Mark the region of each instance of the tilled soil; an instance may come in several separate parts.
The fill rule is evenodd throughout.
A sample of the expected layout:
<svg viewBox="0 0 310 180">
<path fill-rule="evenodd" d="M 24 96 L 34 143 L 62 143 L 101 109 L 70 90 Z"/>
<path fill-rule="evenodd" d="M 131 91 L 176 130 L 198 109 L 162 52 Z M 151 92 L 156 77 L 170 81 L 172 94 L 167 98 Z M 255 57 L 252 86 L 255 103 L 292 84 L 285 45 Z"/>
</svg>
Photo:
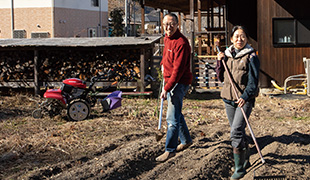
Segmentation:
<svg viewBox="0 0 310 180">
<path fill-rule="evenodd" d="M 155 137 L 158 121 L 158 103 L 157 99 L 123 97 L 122 107 L 103 114 L 99 105 L 92 109 L 91 117 L 87 120 L 78 122 L 67 121 L 65 114 L 51 118 L 34 119 L 31 114 L 40 98 L 22 94 L 0 97 L 0 179 L 123 179 L 229 179 L 233 172 L 231 168 L 234 164 L 229 134 L 230 130 L 223 103 L 217 92 L 207 92 L 203 93 L 190 95 L 185 98 L 183 112 L 193 139 L 193 145 L 186 149 L 164 163 L 156 163 L 155 158 L 164 152 L 165 135 L 161 141 L 156 142 Z M 274 96 L 261 94 L 257 99 L 256 104 L 249 120 L 266 163 L 263 166 L 253 141 L 250 141 L 251 154 L 250 161 L 252 165 L 243 179 L 253 179 L 255 170 L 255 176 L 280 175 L 285 175 L 287 179 L 310 179 L 310 98 L 282 98 L 285 96 Z M 166 125 L 164 121 L 162 132 L 166 131 Z"/>
</svg>

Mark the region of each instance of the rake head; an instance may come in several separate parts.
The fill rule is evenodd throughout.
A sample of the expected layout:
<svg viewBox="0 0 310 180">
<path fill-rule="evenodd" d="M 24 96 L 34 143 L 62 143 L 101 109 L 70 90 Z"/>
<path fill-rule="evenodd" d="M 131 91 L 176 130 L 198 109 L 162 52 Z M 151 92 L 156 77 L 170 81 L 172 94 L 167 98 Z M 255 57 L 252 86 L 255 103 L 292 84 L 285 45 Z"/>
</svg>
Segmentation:
<svg viewBox="0 0 310 180">
<path fill-rule="evenodd" d="M 255 177 L 254 175 L 254 180 L 287 180 L 286 176 L 284 175 L 279 175 L 275 176 L 257 176 Z"/>
<path fill-rule="evenodd" d="M 254 180 L 287 180 L 286 174 L 285 176 L 282 171 L 282 170 L 279 169 L 271 165 L 263 164 L 261 164 L 263 165 L 259 167 L 254 170 Z M 268 171 L 272 171 L 272 175 L 271 173 L 266 175 L 260 174 L 262 175 L 256 176 L 256 170 L 260 169 L 260 168 L 264 167 L 264 169 Z M 274 171 L 277 169 L 279 171 Z"/>
</svg>

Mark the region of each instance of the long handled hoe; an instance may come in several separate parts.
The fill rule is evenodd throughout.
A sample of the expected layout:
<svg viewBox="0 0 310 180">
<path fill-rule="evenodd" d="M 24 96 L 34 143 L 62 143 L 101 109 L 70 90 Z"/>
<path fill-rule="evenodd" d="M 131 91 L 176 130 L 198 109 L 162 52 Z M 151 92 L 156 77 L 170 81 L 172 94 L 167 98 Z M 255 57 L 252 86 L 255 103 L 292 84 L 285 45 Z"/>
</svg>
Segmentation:
<svg viewBox="0 0 310 180">
<path fill-rule="evenodd" d="M 164 98 L 161 98 L 160 110 L 159 117 L 158 128 L 158 132 L 156 134 L 156 140 L 157 142 L 161 140 L 164 135 L 165 134 L 161 132 L 162 117 L 163 111 L 163 106 Z M 162 79 L 162 83 L 160 84 L 161 86 L 160 85 L 160 90 L 159 92 L 161 92 L 163 87 L 164 87 L 164 79 Z M 159 94 L 160 97 L 160 93 Z"/>
<path fill-rule="evenodd" d="M 164 135 L 165 134 L 161 132 L 162 115 L 163 111 L 163 106 L 164 98 L 161 98 L 160 112 L 159 115 L 158 130 L 158 132 L 156 134 L 156 140 L 157 142 L 161 140 Z"/>
</svg>

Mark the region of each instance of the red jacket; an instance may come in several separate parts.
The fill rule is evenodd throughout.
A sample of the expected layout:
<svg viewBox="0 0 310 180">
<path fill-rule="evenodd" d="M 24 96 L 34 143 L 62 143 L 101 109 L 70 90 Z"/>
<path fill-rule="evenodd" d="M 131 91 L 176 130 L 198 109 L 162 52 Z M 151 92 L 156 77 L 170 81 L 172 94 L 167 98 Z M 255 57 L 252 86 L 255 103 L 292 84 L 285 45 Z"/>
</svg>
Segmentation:
<svg viewBox="0 0 310 180">
<path fill-rule="evenodd" d="M 187 38 L 177 29 L 177 30 L 172 36 L 168 37 L 167 36 L 164 38 L 165 48 L 164 46 L 163 56 L 161 64 L 164 68 L 164 74 L 163 74 L 165 82 L 165 86 L 164 89 L 168 92 L 177 84 L 175 83 L 187 84 L 191 84 L 192 80 L 192 74 L 190 68 L 190 55 L 191 49 Z"/>
</svg>

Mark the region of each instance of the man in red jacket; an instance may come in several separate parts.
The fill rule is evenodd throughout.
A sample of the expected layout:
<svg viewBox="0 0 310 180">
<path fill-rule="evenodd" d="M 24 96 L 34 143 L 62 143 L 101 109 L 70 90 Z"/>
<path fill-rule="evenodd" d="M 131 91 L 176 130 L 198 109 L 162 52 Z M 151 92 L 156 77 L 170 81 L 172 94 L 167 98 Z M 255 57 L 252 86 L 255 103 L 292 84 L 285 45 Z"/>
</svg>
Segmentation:
<svg viewBox="0 0 310 180">
<path fill-rule="evenodd" d="M 174 14 L 170 13 L 164 16 L 163 23 L 165 34 L 164 42 L 165 44 L 161 65 L 162 67 L 162 71 L 165 82 L 162 92 L 160 96 L 162 98 L 167 99 L 168 103 L 167 115 L 166 118 L 168 126 L 166 140 L 165 149 L 165 153 L 156 158 L 156 161 L 163 162 L 174 156 L 177 151 L 181 151 L 187 148 L 192 144 L 192 140 L 190 136 L 189 131 L 183 116 L 182 112 L 183 98 L 188 90 L 192 80 L 192 74 L 190 70 L 190 55 L 191 49 L 187 38 L 179 31 L 178 26 L 178 17 Z M 178 145 L 178 138 L 180 138 L 181 144 Z"/>
</svg>

